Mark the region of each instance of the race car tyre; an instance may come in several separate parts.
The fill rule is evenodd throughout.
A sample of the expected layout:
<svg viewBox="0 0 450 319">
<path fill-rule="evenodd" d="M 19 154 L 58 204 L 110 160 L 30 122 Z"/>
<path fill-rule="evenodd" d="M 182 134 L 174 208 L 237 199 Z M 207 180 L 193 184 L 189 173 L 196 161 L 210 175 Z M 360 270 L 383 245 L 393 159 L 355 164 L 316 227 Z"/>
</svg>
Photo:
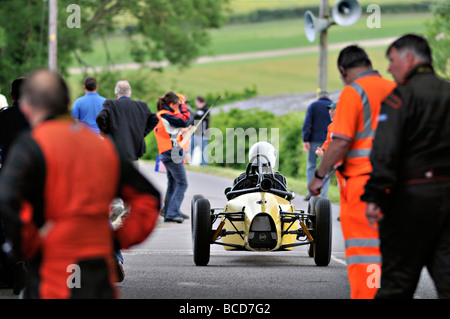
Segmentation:
<svg viewBox="0 0 450 319">
<path fill-rule="evenodd" d="M 320 198 L 316 196 L 312 196 L 309 201 L 308 204 L 307 214 L 315 215 L 314 210 L 315 212 L 315 207 L 317 202 Z M 308 249 L 308 253 L 309 257 L 314 257 L 314 251 L 313 244 L 310 244 Z M 309 224 L 308 227 L 309 228 L 316 228 Z"/>
<path fill-rule="evenodd" d="M 325 199 L 319 199 L 315 206 L 315 217 L 316 215 L 315 225 L 314 250 L 314 260 L 317 266 L 326 266 L 330 263 L 331 255 L 332 232 L 331 213 L 331 204 L 329 200 Z"/>
<path fill-rule="evenodd" d="M 210 204 L 208 200 L 203 198 L 201 198 L 194 202 L 193 219 L 193 233 L 192 231 L 193 239 L 193 249 L 194 263 L 198 266 L 205 266 L 208 264 L 210 257 L 210 248 L 212 236 L 211 213 Z"/>
<path fill-rule="evenodd" d="M 195 195 L 194 195 L 191 200 L 191 230 L 193 234 L 193 227 L 194 221 L 193 223 L 194 217 L 194 206 L 195 202 L 199 199 L 204 199 L 204 196 L 199 194 Z"/>
</svg>

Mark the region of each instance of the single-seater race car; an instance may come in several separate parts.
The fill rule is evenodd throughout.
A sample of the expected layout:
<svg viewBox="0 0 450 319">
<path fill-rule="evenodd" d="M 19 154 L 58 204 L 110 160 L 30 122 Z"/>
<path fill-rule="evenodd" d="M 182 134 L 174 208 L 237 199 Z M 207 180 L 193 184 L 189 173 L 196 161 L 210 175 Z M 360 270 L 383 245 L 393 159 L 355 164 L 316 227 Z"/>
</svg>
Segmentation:
<svg viewBox="0 0 450 319">
<path fill-rule="evenodd" d="M 268 252 L 284 250 L 292 250 L 294 246 L 309 245 L 308 255 L 314 258 L 316 266 L 326 266 L 330 263 L 332 238 L 331 207 L 329 200 L 312 197 L 309 202 L 307 212 L 295 209 L 291 201 L 295 197 L 294 193 L 287 190 L 285 177 L 277 172 L 273 172 L 277 152 L 271 144 L 266 142 L 258 142 L 251 147 L 249 154 L 249 161 L 246 171 L 235 180 L 233 186 L 225 190 L 227 201 L 223 208 L 212 208 L 209 201 L 201 195 L 195 195 L 191 202 L 191 221 L 194 263 L 198 266 L 206 266 L 210 259 L 210 248 L 212 244 L 224 246 L 225 250 L 263 251 Z"/>
</svg>

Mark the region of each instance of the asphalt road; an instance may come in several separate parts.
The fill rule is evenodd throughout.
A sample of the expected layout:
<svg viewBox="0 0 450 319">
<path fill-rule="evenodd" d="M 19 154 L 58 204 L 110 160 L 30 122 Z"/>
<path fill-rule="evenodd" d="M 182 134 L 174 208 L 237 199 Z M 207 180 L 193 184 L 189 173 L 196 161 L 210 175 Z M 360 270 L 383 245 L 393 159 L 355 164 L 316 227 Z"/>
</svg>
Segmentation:
<svg viewBox="0 0 450 319">
<path fill-rule="evenodd" d="M 295 247 L 293 251 L 260 253 L 250 252 L 229 252 L 217 245 L 212 245 L 210 263 L 205 267 L 196 267 L 193 261 L 191 239 L 190 220 L 186 220 L 183 224 L 164 223 L 161 219 L 157 227 L 146 241 L 131 249 L 123 252 L 124 258 L 125 280 L 118 284 L 122 299 L 218 299 L 222 300 L 235 299 L 243 300 L 262 299 L 349 299 L 349 293 L 344 254 L 344 248 L 340 224 L 337 220 L 340 206 L 332 205 L 333 221 L 333 234 L 332 259 L 328 267 L 316 267 L 312 258 L 308 257 L 306 246 Z M 181 208 L 186 214 L 190 213 L 190 201 L 193 195 L 201 194 L 210 200 L 212 207 L 223 207 L 226 199 L 222 191 L 233 182 L 229 179 L 193 172 L 188 172 L 189 187 Z M 141 170 L 164 195 L 166 184 L 166 177 L 164 173 L 156 173 L 150 165 L 141 164 Z M 424 272 L 415 298 L 428 299 L 437 297 L 428 274 Z M 292 201 L 297 209 L 307 209 L 301 193 Z M 0 289 L 0 298 L 15 299 L 10 290 Z"/>
</svg>

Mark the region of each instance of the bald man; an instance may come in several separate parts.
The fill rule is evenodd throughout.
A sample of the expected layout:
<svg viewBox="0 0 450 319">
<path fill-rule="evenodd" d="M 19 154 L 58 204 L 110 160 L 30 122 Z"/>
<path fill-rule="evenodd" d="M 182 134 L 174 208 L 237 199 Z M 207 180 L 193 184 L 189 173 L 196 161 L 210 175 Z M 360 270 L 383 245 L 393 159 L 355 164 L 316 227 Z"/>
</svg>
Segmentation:
<svg viewBox="0 0 450 319">
<path fill-rule="evenodd" d="M 149 108 L 145 102 L 138 101 L 131 99 L 132 90 L 128 81 L 119 81 L 116 86 L 115 90 L 116 100 L 106 100 L 103 105 L 103 108 L 97 116 L 97 123 L 102 133 L 109 136 L 113 139 L 124 154 L 126 158 L 132 161 L 137 161 L 146 151 L 145 136 L 149 134 L 159 122 L 158 118 Z"/>
<path fill-rule="evenodd" d="M 115 298 L 119 295 L 114 283 L 117 279 L 116 265 L 113 256 L 114 247 L 125 249 L 144 240 L 154 228 L 160 209 L 160 195 L 150 183 L 122 156 L 109 138 L 101 138 L 91 130 L 73 120 L 69 114 L 69 93 L 66 83 L 59 75 L 42 69 L 32 74 L 25 84 L 20 107 L 32 127 L 32 131 L 20 137 L 11 148 L 10 159 L 2 170 L 0 177 L 0 213 L 5 223 L 7 237 L 14 252 L 29 262 L 28 277 L 24 293 L 24 298 Z M 129 207 L 129 215 L 121 228 L 113 231 L 109 219 L 109 205 L 115 197 L 121 197 Z"/>
</svg>

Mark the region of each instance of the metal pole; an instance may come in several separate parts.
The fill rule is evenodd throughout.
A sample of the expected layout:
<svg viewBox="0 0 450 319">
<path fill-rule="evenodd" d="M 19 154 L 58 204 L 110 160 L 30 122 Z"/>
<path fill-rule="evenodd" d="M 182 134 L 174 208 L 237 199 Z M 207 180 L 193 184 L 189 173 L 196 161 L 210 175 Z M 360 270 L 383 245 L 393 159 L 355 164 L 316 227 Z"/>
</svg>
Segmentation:
<svg viewBox="0 0 450 319">
<path fill-rule="evenodd" d="M 328 79 L 327 75 L 328 61 L 327 35 L 327 29 L 320 32 L 319 60 L 319 64 L 318 85 L 318 90 L 327 90 L 327 85 Z M 329 15 L 329 0 L 321 0 L 320 6 L 319 17 L 321 19 L 327 19 L 328 21 Z"/>
<path fill-rule="evenodd" d="M 49 66 L 49 70 L 56 72 L 58 68 L 57 65 L 57 29 L 58 7 L 57 0 L 49 0 L 49 52 L 48 58 Z"/>
</svg>

